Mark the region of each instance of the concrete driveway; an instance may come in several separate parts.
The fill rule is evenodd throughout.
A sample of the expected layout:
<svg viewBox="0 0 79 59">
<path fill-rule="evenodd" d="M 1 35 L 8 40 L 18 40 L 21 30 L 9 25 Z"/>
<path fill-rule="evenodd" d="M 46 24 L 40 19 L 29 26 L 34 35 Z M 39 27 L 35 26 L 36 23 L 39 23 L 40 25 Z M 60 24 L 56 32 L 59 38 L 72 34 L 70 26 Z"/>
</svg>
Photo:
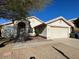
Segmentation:
<svg viewBox="0 0 79 59">
<path fill-rule="evenodd" d="M 2 48 L 0 48 L 0 59 L 30 59 L 30 57 L 35 57 L 37 59 L 79 59 L 79 49 L 78 44 L 79 46 L 79 41 L 74 39 L 67 38 L 67 39 L 54 40 L 50 40 L 46 41 L 48 40 L 39 41 L 35 42 L 37 41 L 29 42 L 21 43 L 9 44 L 6 46 Z"/>
</svg>

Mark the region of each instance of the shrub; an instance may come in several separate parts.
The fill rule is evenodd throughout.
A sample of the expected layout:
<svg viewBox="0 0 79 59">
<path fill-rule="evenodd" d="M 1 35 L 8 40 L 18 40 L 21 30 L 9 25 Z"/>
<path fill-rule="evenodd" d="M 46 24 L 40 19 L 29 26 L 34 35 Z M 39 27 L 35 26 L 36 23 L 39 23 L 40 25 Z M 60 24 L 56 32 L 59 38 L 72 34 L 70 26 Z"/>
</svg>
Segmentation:
<svg viewBox="0 0 79 59">
<path fill-rule="evenodd" d="M 4 37 L 8 39 L 14 38 L 16 35 L 16 31 L 14 26 L 5 26 L 3 27 L 1 33 L 2 31 L 2 37 Z"/>
</svg>

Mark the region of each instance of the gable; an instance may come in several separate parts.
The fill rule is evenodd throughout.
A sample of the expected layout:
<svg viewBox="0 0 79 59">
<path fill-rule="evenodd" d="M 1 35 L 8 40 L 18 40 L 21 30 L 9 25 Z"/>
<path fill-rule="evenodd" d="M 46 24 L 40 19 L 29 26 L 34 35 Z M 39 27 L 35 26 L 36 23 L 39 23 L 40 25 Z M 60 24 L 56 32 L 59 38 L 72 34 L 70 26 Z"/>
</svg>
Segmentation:
<svg viewBox="0 0 79 59">
<path fill-rule="evenodd" d="M 52 26 L 56 26 L 67 27 L 71 27 L 67 24 L 68 23 L 63 20 L 63 19 L 59 19 L 55 21 L 49 23 L 48 25 Z"/>
<path fill-rule="evenodd" d="M 44 22 L 42 22 L 36 18 L 29 18 L 30 24 L 32 28 L 39 25 L 43 23 Z"/>
</svg>

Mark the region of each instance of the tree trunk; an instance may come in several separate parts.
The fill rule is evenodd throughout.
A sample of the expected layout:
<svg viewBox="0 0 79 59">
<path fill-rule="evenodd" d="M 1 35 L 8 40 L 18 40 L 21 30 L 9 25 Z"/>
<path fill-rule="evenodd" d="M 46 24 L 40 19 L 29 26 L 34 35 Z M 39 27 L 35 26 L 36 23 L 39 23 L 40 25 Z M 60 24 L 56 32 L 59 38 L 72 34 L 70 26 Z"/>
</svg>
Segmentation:
<svg viewBox="0 0 79 59">
<path fill-rule="evenodd" d="M 1 36 L 1 28 L 0 30 L 0 38 Z"/>
<path fill-rule="evenodd" d="M 13 25 L 14 24 L 14 20 L 12 20 Z"/>
</svg>

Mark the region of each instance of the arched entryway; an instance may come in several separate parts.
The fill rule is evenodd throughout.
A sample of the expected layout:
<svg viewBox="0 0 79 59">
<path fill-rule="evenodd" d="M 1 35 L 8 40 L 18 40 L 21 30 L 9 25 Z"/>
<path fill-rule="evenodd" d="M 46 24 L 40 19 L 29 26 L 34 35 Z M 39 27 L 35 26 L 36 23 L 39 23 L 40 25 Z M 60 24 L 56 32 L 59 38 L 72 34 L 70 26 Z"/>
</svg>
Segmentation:
<svg viewBox="0 0 79 59">
<path fill-rule="evenodd" d="M 25 28 L 25 23 L 23 22 L 19 22 L 18 25 L 19 30 L 20 29 Z"/>
<path fill-rule="evenodd" d="M 23 34 L 26 30 L 26 26 L 24 22 L 19 22 L 18 24 L 17 31 L 19 35 L 23 35 Z"/>
</svg>

